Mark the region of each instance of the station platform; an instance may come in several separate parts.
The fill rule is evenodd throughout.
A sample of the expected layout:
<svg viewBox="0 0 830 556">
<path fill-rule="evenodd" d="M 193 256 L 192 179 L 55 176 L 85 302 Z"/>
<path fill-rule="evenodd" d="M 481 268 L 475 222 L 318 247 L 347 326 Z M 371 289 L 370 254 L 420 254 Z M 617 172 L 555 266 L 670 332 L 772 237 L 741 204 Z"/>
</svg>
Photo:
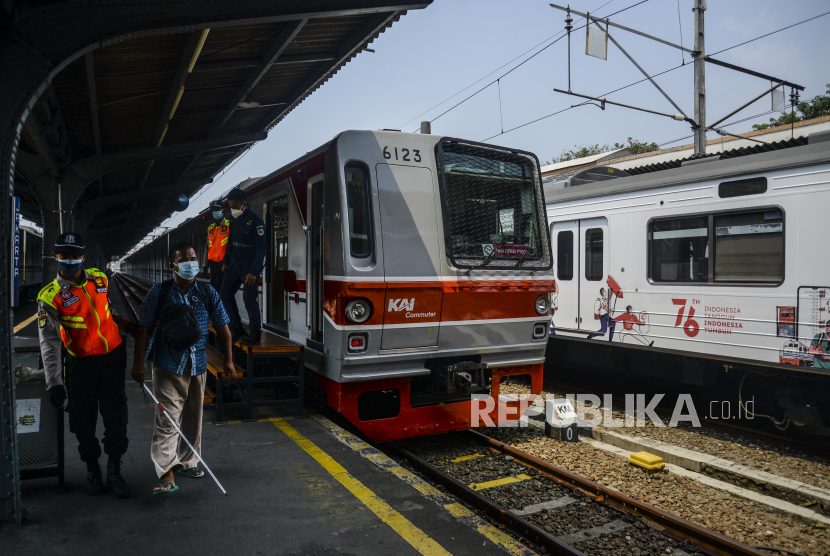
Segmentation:
<svg viewBox="0 0 830 556">
<path fill-rule="evenodd" d="M 247 555 L 420 554 L 430 555 L 531 554 L 529 550 L 376 450 L 323 417 L 280 408 L 257 408 L 254 421 L 232 421 L 213 423 L 213 411 L 205 411 L 202 447 L 204 457 L 229 494 L 224 496 L 209 476 L 197 480 L 176 474 L 177 493 L 153 496 L 152 489 L 159 483 L 149 456 L 155 405 L 145 400 L 141 388 L 127 376 L 130 446 L 123 459 L 122 473 L 134 492 L 127 500 L 106 495 L 93 497 L 84 493 L 86 469 L 77 454 L 77 442 L 66 426 L 66 481 L 74 488 L 66 494 L 56 493 L 57 479 L 39 479 L 22 482 L 22 502 L 31 519 L 20 526 L 5 524 L 0 529 L 0 545 L 2 554 L 98 555 L 195 554 Z M 128 355 L 133 353 L 133 338 L 128 338 Z M 116 308 L 121 300 L 113 297 Z M 99 438 L 103 431 L 99 420 Z"/>
</svg>

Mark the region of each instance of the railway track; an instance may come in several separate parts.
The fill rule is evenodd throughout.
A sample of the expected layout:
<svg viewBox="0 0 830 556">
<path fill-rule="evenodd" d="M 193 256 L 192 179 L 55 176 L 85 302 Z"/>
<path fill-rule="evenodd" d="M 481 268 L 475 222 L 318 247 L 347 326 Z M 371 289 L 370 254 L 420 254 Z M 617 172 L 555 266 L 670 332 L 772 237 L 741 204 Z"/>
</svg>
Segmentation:
<svg viewBox="0 0 830 556">
<path fill-rule="evenodd" d="M 150 286 L 131 277 L 122 273 L 117 273 L 112 276 L 117 283 L 122 294 L 133 313 L 134 317 L 137 318 L 140 306 L 150 288 Z"/>
<path fill-rule="evenodd" d="M 790 437 L 740 425 L 728 420 L 714 420 L 702 416 L 699 421 L 707 427 L 728 433 L 737 437 L 740 436 L 799 449 L 807 452 L 819 454 L 830 454 L 830 447 L 814 442 Z M 544 386 L 545 390 L 559 393 L 578 394 L 588 394 L 601 395 L 591 390 L 561 383 L 545 381 Z M 667 422 L 673 411 L 664 407 L 657 407 L 653 410 Z M 620 404 L 621 396 L 614 395 L 614 409 L 621 411 L 625 410 Z"/>
<path fill-rule="evenodd" d="M 769 556 L 765 552 L 640 501 L 475 431 L 393 443 L 393 449 L 416 469 L 444 487 L 469 505 L 510 530 L 516 535 L 552 554 L 598 556 L 625 554 L 649 555 L 670 554 L 676 556 L 705 554 Z"/>
</svg>

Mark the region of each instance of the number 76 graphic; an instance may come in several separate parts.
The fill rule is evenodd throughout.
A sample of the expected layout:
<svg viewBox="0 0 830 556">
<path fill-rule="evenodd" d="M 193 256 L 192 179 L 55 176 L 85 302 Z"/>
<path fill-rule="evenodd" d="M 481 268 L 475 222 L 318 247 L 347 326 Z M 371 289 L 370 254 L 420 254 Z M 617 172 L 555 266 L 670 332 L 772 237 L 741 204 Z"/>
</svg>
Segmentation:
<svg viewBox="0 0 830 556">
<path fill-rule="evenodd" d="M 690 305 L 687 317 L 685 322 L 683 325 L 683 329 L 687 336 L 694 337 L 699 333 L 699 325 L 693 318 L 695 314 L 695 310 L 693 306 Z M 687 299 L 672 299 L 672 303 L 675 305 L 680 306 L 677 313 L 676 321 L 674 327 L 680 326 L 683 321 L 684 314 L 686 307 Z"/>
</svg>

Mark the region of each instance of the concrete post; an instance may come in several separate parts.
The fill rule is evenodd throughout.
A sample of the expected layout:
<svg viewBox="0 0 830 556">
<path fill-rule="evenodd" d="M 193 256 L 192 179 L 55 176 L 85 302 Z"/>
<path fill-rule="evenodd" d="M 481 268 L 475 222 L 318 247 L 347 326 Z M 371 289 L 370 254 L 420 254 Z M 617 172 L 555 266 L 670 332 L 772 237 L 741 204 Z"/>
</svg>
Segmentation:
<svg viewBox="0 0 830 556">
<path fill-rule="evenodd" d="M 694 156 L 702 156 L 706 155 L 706 110 L 705 87 L 705 58 L 704 23 L 704 13 L 706 9 L 706 0 L 695 0 L 695 6 L 693 10 L 695 14 L 695 50 L 694 73 L 695 77 L 694 86 L 694 117 L 696 124 L 694 132 Z"/>
</svg>

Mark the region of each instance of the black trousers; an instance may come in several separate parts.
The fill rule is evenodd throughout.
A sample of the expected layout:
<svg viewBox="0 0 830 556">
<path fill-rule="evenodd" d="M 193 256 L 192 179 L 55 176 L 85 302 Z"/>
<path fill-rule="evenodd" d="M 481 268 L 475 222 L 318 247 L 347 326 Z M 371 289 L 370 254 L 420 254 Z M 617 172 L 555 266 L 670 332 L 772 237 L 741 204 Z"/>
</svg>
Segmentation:
<svg viewBox="0 0 830 556">
<path fill-rule="evenodd" d="M 231 265 L 223 274 L 222 285 L 219 293 L 226 311 L 230 319 L 229 327 L 233 327 L 241 324 L 241 318 L 239 313 L 235 296 L 240 286 L 244 284 L 246 275 L 240 275 Z M 258 280 L 254 284 L 243 286 L 243 299 L 249 320 L 249 325 L 252 332 L 260 331 L 262 326 L 261 321 L 261 313 L 258 301 Z"/>
<path fill-rule="evenodd" d="M 128 419 L 127 397 L 125 392 L 126 356 L 126 342 L 122 338 L 122 343 L 108 354 L 78 358 L 67 356 L 67 384 L 69 423 L 70 429 L 76 436 L 79 443 L 78 449 L 81 460 L 87 463 L 96 462 L 102 453 L 96 434 L 96 429 L 99 410 L 102 417 L 104 426 L 103 446 L 105 454 L 118 459 L 127 451 L 128 445 L 127 429 Z"/>
<path fill-rule="evenodd" d="M 221 288 L 223 272 L 222 270 L 223 262 L 209 261 L 210 281 L 210 285 L 219 293 Z"/>
</svg>

